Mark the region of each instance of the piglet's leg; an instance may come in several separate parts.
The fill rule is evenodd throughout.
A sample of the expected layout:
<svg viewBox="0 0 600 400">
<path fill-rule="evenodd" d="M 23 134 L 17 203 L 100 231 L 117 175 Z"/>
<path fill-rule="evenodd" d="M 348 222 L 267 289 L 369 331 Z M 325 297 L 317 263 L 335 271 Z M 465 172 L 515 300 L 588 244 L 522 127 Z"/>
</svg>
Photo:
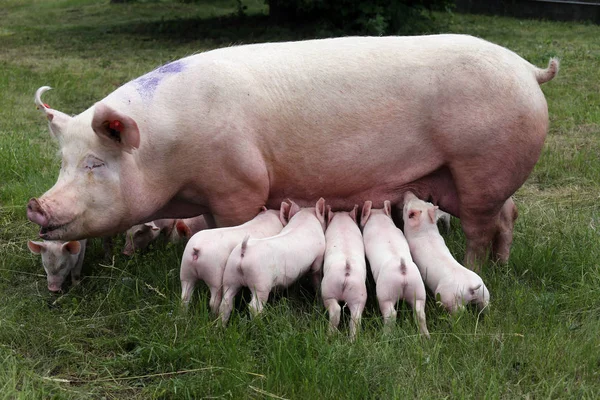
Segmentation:
<svg viewBox="0 0 600 400">
<path fill-rule="evenodd" d="M 394 302 L 390 301 L 379 301 L 380 309 L 383 316 L 384 322 L 384 332 L 389 332 L 392 326 L 396 320 L 397 313 L 394 306 Z"/>
<path fill-rule="evenodd" d="M 242 287 L 237 285 L 235 286 L 224 286 L 222 290 L 223 290 L 223 298 L 221 303 L 219 307 L 219 313 L 221 316 L 222 323 L 224 327 L 227 325 L 229 318 L 233 308 L 233 301 L 236 295 Z"/>
<path fill-rule="evenodd" d="M 340 321 L 341 309 L 337 299 L 333 298 L 329 298 L 331 299 L 324 300 L 324 304 L 328 312 L 329 318 L 329 334 L 336 332 Z"/>
<path fill-rule="evenodd" d="M 269 294 L 269 291 L 265 290 L 261 290 L 251 289 L 252 297 L 249 305 L 249 309 L 252 317 L 255 317 L 263 311 L 264 305 L 267 302 Z"/>
<path fill-rule="evenodd" d="M 349 325 L 350 334 L 350 338 L 353 342 L 356 336 L 357 330 L 360 326 L 362 313 L 364 309 L 365 303 L 360 303 L 358 304 L 353 304 L 349 306 L 351 315 L 351 319 Z"/>
<path fill-rule="evenodd" d="M 217 287 L 211 286 L 210 289 L 211 295 L 209 303 L 209 307 L 210 307 L 212 313 L 216 315 L 219 313 L 219 308 L 221 303 L 222 297 L 222 287 Z"/>
<path fill-rule="evenodd" d="M 413 308 L 416 314 L 420 332 L 423 335 L 427 338 L 430 338 L 430 335 L 428 331 L 426 323 L 425 308 L 425 300 L 416 300 Z"/>
<path fill-rule="evenodd" d="M 182 280 L 181 282 L 182 288 L 182 292 L 181 296 L 182 306 L 186 307 L 188 306 L 192 296 L 196 281 L 194 280 Z"/>
</svg>

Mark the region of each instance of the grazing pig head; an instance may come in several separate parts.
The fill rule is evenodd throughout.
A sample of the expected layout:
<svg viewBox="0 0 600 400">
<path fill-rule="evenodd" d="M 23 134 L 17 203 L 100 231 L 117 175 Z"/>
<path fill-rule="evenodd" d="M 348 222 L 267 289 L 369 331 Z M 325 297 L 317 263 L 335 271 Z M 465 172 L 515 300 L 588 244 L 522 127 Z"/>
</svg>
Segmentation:
<svg viewBox="0 0 600 400">
<path fill-rule="evenodd" d="M 72 259 L 71 255 L 77 255 L 81 250 L 80 242 L 76 241 L 67 242 L 53 241 L 28 241 L 27 245 L 31 252 L 35 254 L 41 254 L 42 258 L 42 263 L 47 275 L 47 279 L 48 289 L 53 292 L 57 292 L 62 290 L 62 286 L 66 278 L 74 267 L 76 261 Z"/>
<path fill-rule="evenodd" d="M 132 154 L 140 145 L 140 136 L 137 124 L 133 119 L 108 107 L 104 103 L 99 103 L 75 117 L 71 117 L 48 106 L 41 101 L 41 96 L 50 87 L 42 87 L 36 92 L 35 103 L 48 119 L 51 135 L 59 142 L 62 161 L 57 183 L 40 198 L 32 198 L 28 203 L 27 212 L 28 219 L 41 226 L 40 235 L 43 239 L 79 239 L 87 237 L 123 231 L 133 224 L 132 217 L 127 211 L 135 208 L 127 204 L 124 194 L 126 190 L 133 191 L 134 184 L 133 179 L 137 169 Z"/>
</svg>

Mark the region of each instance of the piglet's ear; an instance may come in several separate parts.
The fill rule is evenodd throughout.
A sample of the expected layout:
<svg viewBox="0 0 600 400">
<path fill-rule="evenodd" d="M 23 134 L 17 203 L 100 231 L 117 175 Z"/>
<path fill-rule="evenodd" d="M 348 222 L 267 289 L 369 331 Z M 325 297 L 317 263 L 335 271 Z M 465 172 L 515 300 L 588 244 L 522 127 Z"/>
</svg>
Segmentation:
<svg viewBox="0 0 600 400">
<path fill-rule="evenodd" d="M 286 202 L 282 202 L 280 207 L 280 211 L 279 218 L 283 226 L 286 226 L 288 222 L 288 214 L 290 209 L 290 205 Z"/>
<path fill-rule="evenodd" d="M 391 218 L 391 204 L 389 200 L 385 200 L 387 201 L 384 201 L 384 213 Z"/>
<path fill-rule="evenodd" d="M 352 219 L 356 224 L 357 222 L 357 215 L 358 205 L 355 205 L 353 209 L 349 214 Z"/>
<path fill-rule="evenodd" d="M 434 206 L 427 209 L 427 211 L 431 221 L 431 223 L 435 224 L 437 219 L 436 216 L 436 209 L 437 211 L 439 207 L 438 206 Z"/>
<path fill-rule="evenodd" d="M 291 205 L 289 211 L 287 219 L 290 221 L 294 215 L 300 211 L 300 207 L 296 203 L 289 199 L 288 200 Z"/>
<path fill-rule="evenodd" d="M 322 224 L 325 224 L 325 211 L 326 211 L 324 198 L 320 198 L 317 202 L 316 205 L 316 215 L 319 220 Z"/>
<path fill-rule="evenodd" d="M 81 246 L 79 241 L 71 241 L 64 243 L 62 247 L 63 252 L 67 252 L 73 255 L 77 254 L 81 251 Z"/>
<path fill-rule="evenodd" d="M 410 209 L 408 212 L 408 218 L 411 220 L 418 220 L 421 214 L 422 214 L 422 210 L 414 209 Z"/>
<path fill-rule="evenodd" d="M 157 231 L 161 229 L 162 228 L 159 228 L 153 221 L 149 223 L 144 224 L 147 226 L 153 231 Z"/>
<path fill-rule="evenodd" d="M 190 238 L 192 235 L 191 230 L 183 220 L 179 219 L 176 222 L 175 226 L 177 233 L 180 237 L 186 238 Z"/>
<path fill-rule="evenodd" d="M 269 211 L 268 210 L 266 206 L 262 206 L 261 208 L 261 212 Z"/>
<path fill-rule="evenodd" d="M 138 127 L 135 120 L 113 109 L 101 102 L 97 102 L 94 107 L 94 115 L 92 121 L 92 128 L 97 135 L 116 146 L 122 150 L 130 153 L 135 149 L 139 148 L 140 142 L 140 136 Z"/>
<path fill-rule="evenodd" d="M 332 219 L 334 215 L 331 209 L 331 207 L 329 204 L 327 207 L 327 225 L 329 225 L 330 224 Z"/>
<path fill-rule="evenodd" d="M 46 246 L 44 242 L 38 242 L 29 240 L 27 244 L 29 249 L 32 253 L 39 254 L 46 249 Z"/>
<path fill-rule="evenodd" d="M 370 216 L 372 205 L 372 201 L 366 201 L 363 206 L 361 215 L 361 219 L 360 224 L 361 228 L 364 228 Z"/>
</svg>

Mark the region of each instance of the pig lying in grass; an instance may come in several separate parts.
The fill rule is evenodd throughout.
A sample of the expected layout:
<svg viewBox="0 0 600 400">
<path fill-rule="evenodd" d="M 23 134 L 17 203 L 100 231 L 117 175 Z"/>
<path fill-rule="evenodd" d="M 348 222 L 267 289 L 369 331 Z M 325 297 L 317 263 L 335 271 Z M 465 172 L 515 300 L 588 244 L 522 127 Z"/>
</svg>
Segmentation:
<svg viewBox="0 0 600 400">
<path fill-rule="evenodd" d="M 364 203 L 361 216 L 361 225 L 363 229 L 363 235 L 365 251 L 376 285 L 376 291 L 380 309 L 382 313 L 386 327 L 395 322 L 396 316 L 395 305 L 401 298 L 410 305 L 416 314 L 421 334 L 430 337 L 426 324 L 425 308 L 426 294 L 424 284 L 418 269 L 412 259 L 408 244 L 401 230 L 396 227 L 391 217 L 391 203 L 385 200 L 383 209 L 372 209 L 372 202 L 368 201 Z"/>
<path fill-rule="evenodd" d="M 347 304 L 351 314 L 350 327 L 350 338 L 354 339 L 360 323 L 362 313 L 364 309 L 367 297 L 366 282 L 366 266 L 363 239 L 356 217 L 358 205 L 356 205 L 351 212 L 332 212 L 328 206 L 328 225 L 325 233 L 326 241 L 326 246 L 323 269 L 323 279 L 321 283 L 321 293 L 324 304 L 328 311 L 330 323 L 330 331 L 336 331 L 340 320 L 341 308 L 338 302 L 343 301 Z"/>
<path fill-rule="evenodd" d="M 474 272 L 467 269 L 457 262 L 451 254 L 437 228 L 436 219 L 437 206 L 419 199 L 411 192 L 407 192 L 405 196 L 405 202 L 403 210 L 404 230 L 411 252 L 425 282 L 427 286 L 435 295 L 449 312 L 453 313 L 468 303 L 475 303 L 481 311 L 489 302 L 489 293 L 482 279 Z"/>
<path fill-rule="evenodd" d="M 80 280 L 86 245 L 86 240 L 65 242 L 61 241 L 28 241 L 28 247 L 32 253 L 41 254 L 42 259 L 42 263 L 47 275 L 48 290 L 52 292 L 57 292 L 61 291 L 66 278 L 70 273 L 72 284 L 78 284 Z"/>
<path fill-rule="evenodd" d="M 197 280 L 203 280 L 209 287 L 211 293 L 210 310 L 217 315 L 222 296 L 222 285 L 223 271 L 231 251 L 247 236 L 258 238 L 273 236 L 280 232 L 283 227 L 285 209 L 283 206 L 280 211 L 263 209 L 256 217 L 242 225 L 233 227 L 203 230 L 195 234 L 186 245 L 181 262 L 180 276 L 182 288 L 182 302 L 184 306 L 188 305 Z"/>
<path fill-rule="evenodd" d="M 227 324 L 233 305 L 233 299 L 242 287 L 249 287 L 252 293 L 252 298 L 249 306 L 251 314 L 255 315 L 261 312 L 268 298 L 269 294 L 274 287 L 288 287 L 302 276 L 310 271 L 317 290 L 320 283 L 325 247 L 325 202 L 322 197 L 313 208 L 300 208 L 296 203 L 292 202 L 287 217 L 288 222 L 278 235 L 261 239 L 253 239 L 246 237 L 231 253 L 227 262 L 223 276 L 223 299 L 219 310 L 222 318 L 223 326 Z"/>
</svg>

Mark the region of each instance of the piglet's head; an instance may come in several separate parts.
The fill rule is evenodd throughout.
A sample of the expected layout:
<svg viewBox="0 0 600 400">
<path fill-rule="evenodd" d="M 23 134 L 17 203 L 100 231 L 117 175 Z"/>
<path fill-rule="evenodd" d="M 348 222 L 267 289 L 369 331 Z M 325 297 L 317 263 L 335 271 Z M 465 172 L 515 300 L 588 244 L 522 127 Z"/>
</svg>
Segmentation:
<svg viewBox="0 0 600 400">
<path fill-rule="evenodd" d="M 36 105 L 48 120 L 51 136 L 58 140 L 62 161 L 58 178 L 54 186 L 39 198 L 32 198 L 27 205 L 27 219 L 41 226 L 40 237 L 49 240 L 72 240 L 95 236 L 104 236 L 126 230 L 129 226 L 133 225 L 132 207 L 126 201 L 131 195 L 136 175 L 140 174 L 132 154 L 140 145 L 140 135 L 136 122 L 126 115 L 100 102 L 78 115 L 71 117 L 50 107 L 42 101 L 41 95 L 51 88 L 42 86 L 36 93 L 34 101 Z"/>
<path fill-rule="evenodd" d="M 381 209 L 372 209 L 372 201 L 365 201 L 362 208 L 360 224 L 361 230 L 365 226 L 372 215 L 379 214 L 384 215 L 392 219 L 391 212 L 391 202 L 388 200 L 384 200 L 384 207 Z M 356 208 L 359 206 L 355 206 L 355 210 Z"/>
<path fill-rule="evenodd" d="M 410 192 L 405 195 L 405 202 L 403 210 L 403 218 L 405 227 L 418 228 L 424 225 L 435 225 L 437 220 L 438 207 L 419 199 Z"/>
</svg>

